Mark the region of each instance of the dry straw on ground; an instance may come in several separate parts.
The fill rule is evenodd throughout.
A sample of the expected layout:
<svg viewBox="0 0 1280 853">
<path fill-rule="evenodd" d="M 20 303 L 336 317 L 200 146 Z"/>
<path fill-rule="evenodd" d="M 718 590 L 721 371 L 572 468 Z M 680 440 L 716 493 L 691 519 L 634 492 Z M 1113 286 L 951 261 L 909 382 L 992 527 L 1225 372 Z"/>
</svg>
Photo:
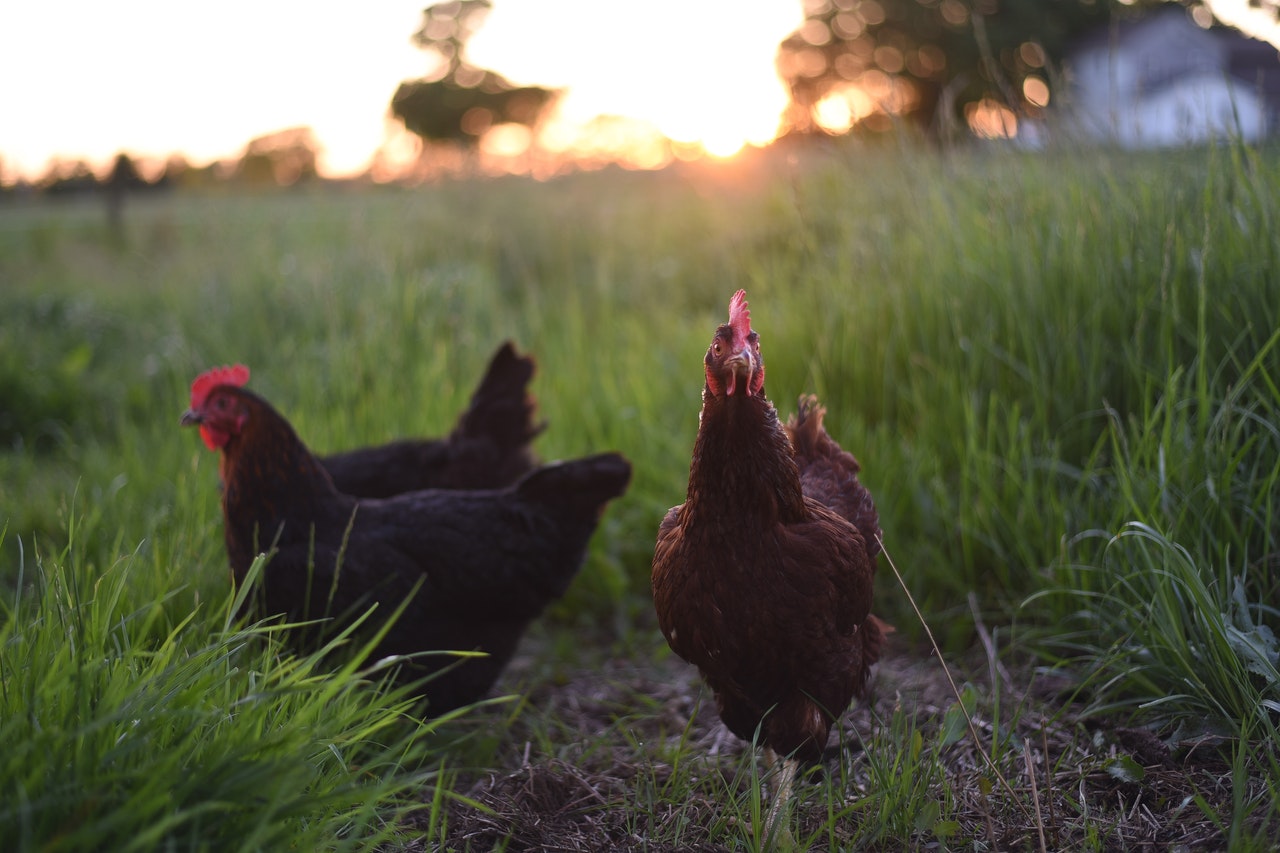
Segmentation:
<svg viewBox="0 0 1280 853">
<path fill-rule="evenodd" d="M 975 698 L 972 720 L 982 742 L 978 746 L 962 722 L 957 730 L 957 701 L 940 667 L 928 650 L 898 645 L 876 670 L 872 696 L 844 714 L 821 766 L 810 771 L 796 788 L 792 827 L 802 849 L 1171 850 L 1216 850 L 1226 846 L 1220 830 L 1194 801 L 1199 796 L 1219 813 L 1229 813 L 1232 796 L 1226 757 L 1213 743 L 1175 749 L 1142 728 L 1109 728 L 1083 719 L 1065 678 L 1037 675 L 1030 669 L 1012 672 L 985 655 L 952 665 Z M 750 816 L 728 805 L 726 793 L 748 802 L 754 760 L 716 718 L 714 703 L 693 669 L 663 652 L 657 636 L 652 655 L 630 654 L 562 673 L 534 672 L 533 654 L 519 661 L 506 686 L 529 692 L 518 715 L 508 705 L 482 709 L 466 724 L 480 737 L 500 731 L 489 770 L 463 771 L 455 790 L 469 800 L 451 803 L 443 841 L 423 841 L 434 849 L 486 851 L 719 851 L 748 848 Z M 884 827 L 873 750 L 881 766 L 894 762 L 890 752 L 909 749 L 918 732 L 921 753 L 900 765 L 901 773 L 921 773 L 928 793 L 919 799 L 939 804 L 936 815 L 925 813 L 896 833 Z M 998 732 L 1001 745 L 994 762 L 1010 787 L 999 784 L 982 755 Z"/>
</svg>

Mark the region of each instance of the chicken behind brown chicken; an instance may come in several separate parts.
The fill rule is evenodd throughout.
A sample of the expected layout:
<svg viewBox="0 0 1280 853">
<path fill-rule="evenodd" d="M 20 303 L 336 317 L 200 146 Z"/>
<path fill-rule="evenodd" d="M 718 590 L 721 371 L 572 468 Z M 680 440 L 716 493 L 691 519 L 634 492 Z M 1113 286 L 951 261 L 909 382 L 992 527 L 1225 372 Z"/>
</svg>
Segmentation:
<svg viewBox="0 0 1280 853">
<path fill-rule="evenodd" d="M 799 397 L 796 414 L 789 418 L 785 426 L 799 471 L 803 493 L 852 522 L 861 534 L 869 555 L 874 559 L 881 550 L 879 539 L 882 533 L 874 501 L 869 491 L 857 477 L 862 468 L 856 458 L 837 443 L 827 432 L 823 424 L 826 410 L 813 394 Z"/>
<path fill-rule="evenodd" d="M 249 371 L 239 366 L 208 371 L 193 383 L 191 406 L 181 421 L 198 427 L 207 445 L 219 451 L 226 547 L 235 581 L 242 584 L 257 554 L 269 552 L 257 596 L 250 599 L 260 617 L 284 614 L 289 621 L 324 620 L 335 629 L 375 605 L 374 626 L 403 604 L 406 609 L 373 650 L 370 658 L 440 651 L 482 651 L 488 656 L 464 659 L 427 655 L 402 662 L 397 675 L 403 683 L 435 675 L 420 688 L 434 714 L 482 699 L 504 668 L 528 624 L 565 592 L 585 558 L 587 546 L 607 502 L 626 491 L 631 465 L 619 454 L 604 454 L 538 468 L 504 490 L 415 491 L 384 499 L 360 499 L 338 492 L 330 476 L 281 415 L 267 401 L 243 387 Z M 294 641 L 309 647 L 318 637 L 313 631 L 293 633 Z"/>
<path fill-rule="evenodd" d="M 534 421 L 536 401 L 526 389 L 536 369 L 532 357 L 518 354 L 509 340 L 497 349 L 469 404 L 448 436 L 437 439 L 405 439 L 319 457 L 340 492 L 359 497 L 383 497 L 430 488 L 461 489 L 500 488 L 511 484 L 538 465 L 530 444 L 546 427 Z"/>
</svg>

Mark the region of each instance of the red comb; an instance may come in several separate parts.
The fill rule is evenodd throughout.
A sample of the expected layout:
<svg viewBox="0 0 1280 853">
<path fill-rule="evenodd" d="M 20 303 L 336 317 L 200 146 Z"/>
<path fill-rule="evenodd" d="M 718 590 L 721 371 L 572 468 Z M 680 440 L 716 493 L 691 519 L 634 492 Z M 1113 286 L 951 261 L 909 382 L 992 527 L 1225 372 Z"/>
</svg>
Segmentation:
<svg viewBox="0 0 1280 853">
<path fill-rule="evenodd" d="M 739 289 L 730 300 L 729 313 L 729 324 L 734 331 L 734 335 L 744 339 L 751 333 L 750 313 L 744 290 Z"/>
<path fill-rule="evenodd" d="M 194 380 L 191 387 L 191 408 L 196 409 L 202 406 L 209 392 L 214 388 L 221 385 L 243 386 L 248 382 L 250 374 L 249 369 L 240 363 L 233 366 L 215 367 L 203 373 Z"/>
</svg>

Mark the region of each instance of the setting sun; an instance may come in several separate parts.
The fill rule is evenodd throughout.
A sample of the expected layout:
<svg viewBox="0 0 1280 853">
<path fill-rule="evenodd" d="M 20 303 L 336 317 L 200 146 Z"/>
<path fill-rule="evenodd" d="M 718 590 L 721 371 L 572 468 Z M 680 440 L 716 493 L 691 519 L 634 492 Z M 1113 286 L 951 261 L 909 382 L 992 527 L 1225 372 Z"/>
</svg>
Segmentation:
<svg viewBox="0 0 1280 853">
<path fill-rule="evenodd" d="M 714 156 L 723 158 L 732 156 L 742 149 L 747 142 L 740 135 L 729 129 L 722 135 L 710 133 L 705 134 L 698 140 L 708 153 Z"/>
<path fill-rule="evenodd" d="M 566 88 L 557 112 L 559 120 L 581 124 L 603 114 L 648 121 L 662 134 L 678 143 L 697 143 L 716 156 L 728 156 L 747 144 L 763 144 L 774 139 L 787 94 L 774 69 L 774 56 L 779 42 L 804 20 L 799 3 L 784 0 L 749 10 L 730 0 L 689 4 L 671 0 L 647 4 L 639 14 L 633 6 L 584 0 L 558 0 L 554 19 L 549 14 L 550 3 L 507 3 L 497 0 L 483 28 L 475 35 L 468 52 L 473 62 L 499 71 L 517 83 Z"/>
</svg>

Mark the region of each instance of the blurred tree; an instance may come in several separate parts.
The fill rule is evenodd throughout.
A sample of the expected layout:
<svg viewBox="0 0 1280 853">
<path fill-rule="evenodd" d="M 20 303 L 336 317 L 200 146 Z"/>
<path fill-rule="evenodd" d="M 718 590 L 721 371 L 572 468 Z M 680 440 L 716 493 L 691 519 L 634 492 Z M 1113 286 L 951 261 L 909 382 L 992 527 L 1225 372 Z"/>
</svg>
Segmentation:
<svg viewBox="0 0 1280 853">
<path fill-rule="evenodd" d="M 776 60 L 779 74 L 790 89 L 790 101 L 784 119 L 784 131 L 798 133 L 842 130 L 863 120 L 872 127 L 888 125 L 888 115 L 900 115 L 914 120 L 936 138 L 949 136 L 964 126 L 966 111 L 986 101 L 1018 114 L 1033 113 L 1047 103 L 1056 67 L 1069 40 L 1105 22 L 1120 9 L 1155 5 L 1163 0 L 851 0 L 804 0 L 805 23 L 780 44 Z"/>
<path fill-rule="evenodd" d="M 146 186 L 146 182 L 139 172 L 135 162 L 127 153 L 121 152 L 116 155 L 105 179 L 107 185 L 125 190 L 134 190 Z"/>
<path fill-rule="evenodd" d="M 37 182 L 38 189 L 45 194 L 53 197 L 86 194 L 96 191 L 99 187 L 98 180 L 86 161 L 80 159 L 70 163 L 54 159 L 50 163 L 45 173 Z"/>
<path fill-rule="evenodd" d="M 539 87 L 515 87 L 496 73 L 479 70 L 479 83 L 469 86 L 460 85 L 455 79 L 408 81 L 401 83 L 393 97 L 391 108 L 407 129 L 429 142 L 454 142 L 473 149 L 483 134 L 493 125 L 512 122 L 532 128 L 558 93 Z"/>
<path fill-rule="evenodd" d="M 163 189 L 176 189 L 186 184 L 193 167 L 181 153 L 174 153 L 169 155 L 160 173 L 155 182 L 155 187 Z"/>
<path fill-rule="evenodd" d="M 413 36 L 413 42 L 434 59 L 434 65 L 426 77 L 401 83 L 392 97 L 391 111 L 409 131 L 421 137 L 424 143 L 441 142 L 455 143 L 472 152 L 486 131 L 496 124 L 513 123 L 532 128 L 558 95 L 556 91 L 534 86 L 518 87 L 496 73 L 467 63 L 463 56 L 467 42 L 483 22 L 492 5 L 490 0 L 450 0 L 426 8 L 423 13 L 423 25 Z"/>
<path fill-rule="evenodd" d="M 117 154 L 103 184 L 105 192 L 106 207 L 109 233 L 118 244 L 123 244 L 125 237 L 123 215 L 126 194 L 149 186 L 140 174 L 134 161 L 127 153 L 122 152 Z"/>
<path fill-rule="evenodd" d="M 193 165 L 180 155 L 173 155 L 166 164 L 163 174 L 164 186 L 170 186 L 184 190 L 209 190 L 235 178 L 239 171 L 240 160 L 213 161 L 201 166 Z"/>
<path fill-rule="evenodd" d="M 255 138 L 248 143 L 234 173 L 234 178 L 255 185 L 265 185 L 290 186 L 299 182 L 315 178 L 317 174 L 317 155 L 318 147 L 311 128 L 303 126 L 285 129 Z"/>
<path fill-rule="evenodd" d="M 438 80 L 455 75 L 464 64 L 462 57 L 466 44 L 483 23 L 492 6 L 491 0 L 448 0 L 426 8 L 423 12 L 423 23 L 419 30 L 413 34 L 412 41 L 436 60 L 436 68 L 423 79 Z"/>
</svg>

